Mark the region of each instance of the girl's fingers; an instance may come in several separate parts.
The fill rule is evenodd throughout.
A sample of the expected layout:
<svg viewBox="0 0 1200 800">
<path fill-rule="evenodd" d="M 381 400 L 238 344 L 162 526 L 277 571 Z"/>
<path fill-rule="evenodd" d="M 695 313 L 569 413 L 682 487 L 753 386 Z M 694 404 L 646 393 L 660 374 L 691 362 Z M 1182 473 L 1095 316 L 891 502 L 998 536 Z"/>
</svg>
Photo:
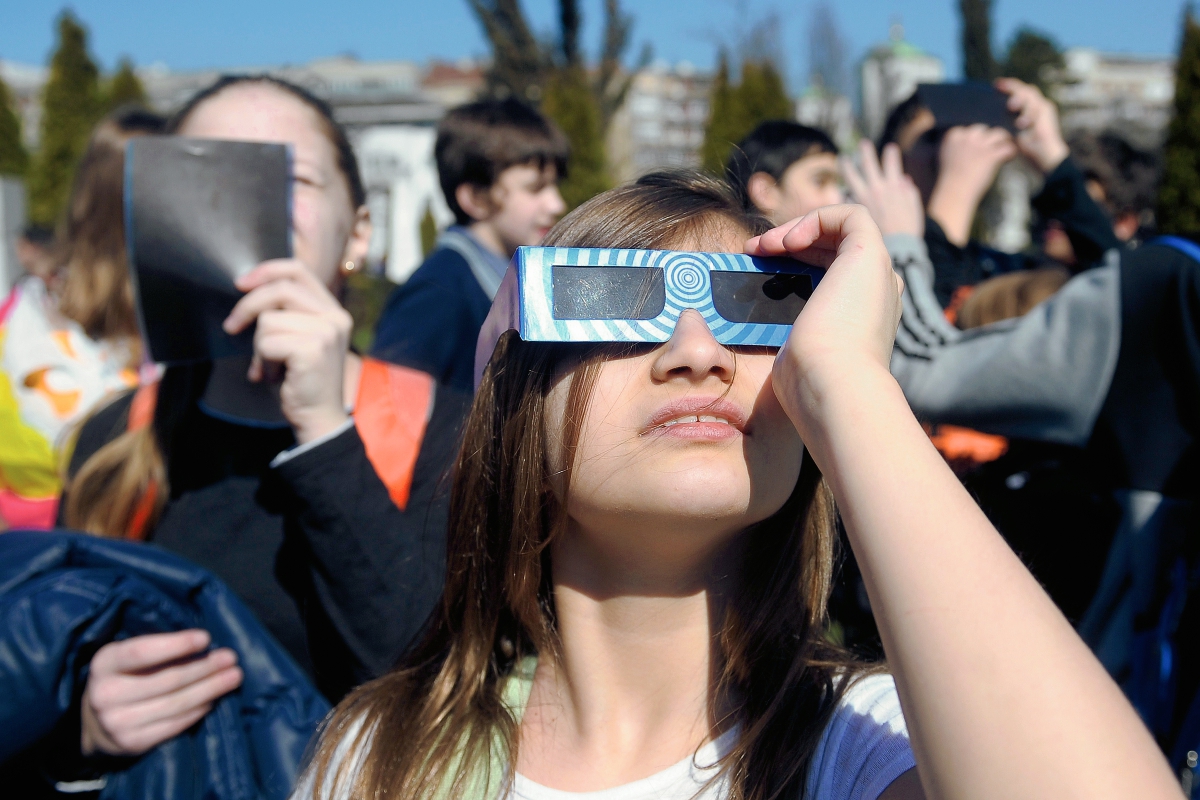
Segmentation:
<svg viewBox="0 0 1200 800">
<path fill-rule="evenodd" d="M 193 629 L 178 632 L 142 635 L 106 645 L 100 649 L 92 659 L 91 667 L 92 673 L 134 673 L 150 669 L 200 653 L 210 645 L 211 637 L 207 631 L 200 629 Z"/>
<path fill-rule="evenodd" d="M 212 704 L 207 704 L 178 715 L 143 726 L 122 736 L 121 747 L 127 754 L 136 755 L 146 752 L 184 732 L 202 719 L 212 709 Z"/>
<path fill-rule="evenodd" d="M 121 703 L 134 703 L 170 694 L 236 665 L 237 657 L 232 649 L 222 648 L 208 653 L 203 658 L 158 670 L 152 673 L 118 678 L 119 689 L 114 689 L 113 694 L 119 693 Z M 99 704 L 106 702 L 107 698 L 93 694 L 93 701 Z"/>
<path fill-rule="evenodd" d="M 864 207 L 855 205 L 840 205 L 820 208 L 801 218 L 747 241 L 747 254 L 770 256 L 786 255 L 816 266 L 829 267 L 841 252 L 848 252 L 857 247 L 869 247 L 868 237 L 873 230 L 875 238 L 879 237 L 878 228 Z"/>
<path fill-rule="evenodd" d="M 238 301 L 224 322 L 223 327 L 226 332 L 232 335 L 240 332 L 267 310 L 282 309 L 317 314 L 330 310 L 336 302 L 323 287 L 319 292 L 310 285 L 306 285 L 288 280 L 275 280 L 252 290 Z"/>
<path fill-rule="evenodd" d="M 138 729 L 182 715 L 190 714 L 202 707 L 210 706 L 218 699 L 238 687 L 243 677 L 241 669 L 235 666 L 229 666 L 209 676 L 169 693 L 131 704 L 121 710 L 120 715 L 124 720 L 122 727 L 128 730 Z"/>
<path fill-rule="evenodd" d="M 805 218 L 801 217 L 778 226 L 763 234 L 753 237 L 747 241 L 746 252 L 751 255 L 782 255 L 786 252 L 783 246 L 783 238 L 792 227 L 801 223 Z"/>
<path fill-rule="evenodd" d="M 313 272 L 297 259 L 276 259 L 263 262 L 247 273 L 235 279 L 235 285 L 244 292 L 248 292 L 258 287 L 277 280 L 291 280 L 299 283 L 312 285 L 317 287 L 324 288 Z"/>
</svg>

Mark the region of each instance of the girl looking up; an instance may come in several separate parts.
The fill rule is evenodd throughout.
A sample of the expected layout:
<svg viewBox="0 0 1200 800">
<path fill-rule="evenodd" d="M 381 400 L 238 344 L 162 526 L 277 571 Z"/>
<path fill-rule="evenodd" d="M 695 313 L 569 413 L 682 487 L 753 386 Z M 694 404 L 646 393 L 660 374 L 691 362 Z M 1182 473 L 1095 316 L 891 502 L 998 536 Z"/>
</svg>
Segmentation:
<svg viewBox="0 0 1200 800">
<path fill-rule="evenodd" d="M 796 258 L 828 269 L 780 349 L 724 347 L 695 309 L 683 311 L 668 342 L 642 345 L 535 343 L 504 333 L 494 348 L 469 416 L 452 492 L 446 588 L 422 644 L 392 673 L 352 692 L 336 710 L 296 795 L 305 798 L 523 798 L 530 800 L 665 798 L 1110 798 L 1178 796 L 1178 790 L 1153 741 L 1115 685 L 957 482 L 914 418 L 887 366 L 901 310 L 901 288 L 876 225 L 860 206 L 829 206 L 774 229 L 741 208 L 724 186 L 696 174 L 655 174 L 590 200 L 551 230 L 548 246 L 719 251 Z M 890 676 L 855 662 L 826 642 L 824 628 L 838 511 L 860 564 L 887 653 Z"/>
</svg>

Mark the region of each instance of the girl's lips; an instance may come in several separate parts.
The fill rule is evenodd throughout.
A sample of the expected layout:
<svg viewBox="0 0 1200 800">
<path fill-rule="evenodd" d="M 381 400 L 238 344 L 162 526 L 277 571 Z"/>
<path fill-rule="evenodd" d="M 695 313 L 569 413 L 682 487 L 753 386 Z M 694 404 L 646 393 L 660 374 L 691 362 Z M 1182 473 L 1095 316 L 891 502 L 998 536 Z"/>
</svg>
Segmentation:
<svg viewBox="0 0 1200 800">
<path fill-rule="evenodd" d="M 731 424 L 724 422 L 710 422 L 698 421 L 696 422 L 679 422 L 669 425 L 659 426 L 648 431 L 646 435 L 657 437 L 667 437 L 684 440 L 695 441 L 723 441 L 737 438 L 742 436 L 742 432 Z"/>
<path fill-rule="evenodd" d="M 666 404 L 655 412 L 641 431 L 642 435 L 667 436 L 674 438 L 697 441 L 705 440 L 720 441 L 739 437 L 745 433 L 746 415 L 738 405 L 720 397 L 692 397 Z"/>
</svg>

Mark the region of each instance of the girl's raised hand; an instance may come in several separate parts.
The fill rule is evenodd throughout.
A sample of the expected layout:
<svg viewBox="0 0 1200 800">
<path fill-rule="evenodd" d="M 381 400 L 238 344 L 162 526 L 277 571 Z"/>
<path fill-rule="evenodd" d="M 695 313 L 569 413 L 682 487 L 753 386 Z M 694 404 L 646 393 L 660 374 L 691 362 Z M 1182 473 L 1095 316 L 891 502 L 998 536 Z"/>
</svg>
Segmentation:
<svg viewBox="0 0 1200 800">
<path fill-rule="evenodd" d="M 302 444 L 333 431 L 348 419 L 344 395 L 345 364 L 352 327 L 352 318 L 331 293 L 303 263 L 295 259 L 278 259 L 263 263 L 236 280 L 237 287 L 247 293 L 236 305 L 223 324 L 226 333 L 236 334 L 257 320 L 254 342 L 255 354 L 248 377 L 254 382 L 264 378 L 264 362 L 283 363 L 286 368 L 280 393 L 283 413 L 292 425 L 298 442 Z"/>
<path fill-rule="evenodd" d="M 803 309 L 776 360 L 772 378 L 775 394 L 807 444 L 815 443 L 823 403 L 832 389 L 848 385 L 863 372 L 887 372 L 901 312 L 902 279 L 895 273 L 878 227 L 864 207 L 853 205 L 823 207 L 746 242 L 746 253 L 757 256 L 787 256 L 828 269 Z"/>
</svg>

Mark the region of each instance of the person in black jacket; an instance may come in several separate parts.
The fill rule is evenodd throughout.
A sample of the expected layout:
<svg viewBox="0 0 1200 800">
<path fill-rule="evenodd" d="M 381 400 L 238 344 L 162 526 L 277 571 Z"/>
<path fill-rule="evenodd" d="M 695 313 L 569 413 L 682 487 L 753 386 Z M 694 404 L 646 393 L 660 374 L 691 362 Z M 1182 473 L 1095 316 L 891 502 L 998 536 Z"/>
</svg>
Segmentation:
<svg viewBox="0 0 1200 800">
<path fill-rule="evenodd" d="M 563 134 L 539 112 L 515 99 L 477 101 L 450 111 L 440 124 L 435 149 L 441 189 L 457 221 L 439 239 L 428 259 L 390 296 L 378 322 L 372 354 L 384 360 L 426 371 L 450 386 L 465 392 L 472 392 L 476 339 L 516 247 L 538 244 L 566 207 L 556 185 L 566 174 L 569 146 Z"/>
<path fill-rule="evenodd" d="M 154 394 L 144 388 L 97 413 L 82 429 L 64 504 L 64 522 L 71 527 L 120 538 L 145 538 L 214 572 L 238 594 L 331 700 L 387 669 L 418 633 L 436 601 L 443 578 L 446 503 L 441 488 L 457 450 L 458 428 L 468 399 L 419 372 L 360 358 L 349 351 L 350 318 L 335 297 L 345 275 L 364 258 L 371 230 L 353 151 L 325 105 L 295 86 L 267 77 L 230 77 L 199 93 L 173 118 L 172 132 L 192 137 L 288 142 L 293 147 L 293 258 L 263 263 L 237 281 L 245 294 L 224 323 L 233 334 L 255 323 L 254 358 L 248 368 L 224 362 L 169 368 Z M 111 668 L 92 672 L 81 703 L 83 751 L 124 755 L 141 752 L 185 729 L 242 677 L 230 651 L 214 650 L 182 672 L 170 663 L 205 651 L 204 642 L 169 633 L 108 644 L 93 660 Z M 286 424 L 275 426 L 214 410 L 208 395 L 213 386 L 260 382 L 270 361 L 283 365 L 279 401 Z"/>
<path fill-rule="evenodd" d="M 1020 154 L 1045 175 L 1045 185 L 1031 203 L 1042 221 L 1057 220 L 1070 240 L 1075 260 L 1071 269 L 1078 272 L 1098 265 L 1107 251 L 1121 246 L 1105 213 L 1088 194 L 1084 175 L 1071 159 L 1059 125 L 1056 107 L 1035 87 L 1014 79 L 998 79 L 997 88 L 1009 94 L 1009 109 L 1017 114 L 1015 137 L 1002 128 L 980 125 L 942 128 L 915 94 L 891 112 L 877 147 L 881 154 L 889 142 L 898 145 L 903 153 L 905 169 L 921 191 L 926 208 L 925 242 L 935 270 L 935 293 L 943 306 L 948 306 L 957 290 L 1003 273 L 1039 266 L 1042 260 L 1023 254 L 1011 254 L 990 248 L 970 236 L 976 210 L 1003 164 Z"/>
</svg>

